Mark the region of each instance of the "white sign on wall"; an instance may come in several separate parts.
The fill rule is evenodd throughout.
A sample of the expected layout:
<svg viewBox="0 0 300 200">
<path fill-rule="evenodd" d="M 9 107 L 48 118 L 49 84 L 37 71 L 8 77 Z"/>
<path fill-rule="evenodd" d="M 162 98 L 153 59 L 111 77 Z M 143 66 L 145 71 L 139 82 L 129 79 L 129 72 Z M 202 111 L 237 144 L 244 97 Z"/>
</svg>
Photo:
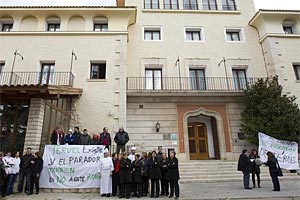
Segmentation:
<svg viewBox="0 0 300 200">
<path fill-rule="evenodd" d="M 267 161 L 267 157 L 266 153 L 269 151 L 275 154 L 275 158 L 276 157 L 281 168 L 291 170 L 295 169 L 299 169 L 298 158 L 298 145 L 296 142 L 292 142 L 281 140 L 276 139 L 272 137 L 262 133 L 258 133 L 259 139 L 259 148 L 258 153 L 260 157 L 261 161 L 265 162 Z"/>
<path fill-rule="evenodd" d="M 43 168 L 40 179 L 40 187 L 43 188 L 100 188 L 99 168 L 99 164 L 100 160 L 103 156 L 103 151 L 105 146 L 101 145 L 46 145 L 45 148 L 43 158 L 44 161 Z"/>
</svg>

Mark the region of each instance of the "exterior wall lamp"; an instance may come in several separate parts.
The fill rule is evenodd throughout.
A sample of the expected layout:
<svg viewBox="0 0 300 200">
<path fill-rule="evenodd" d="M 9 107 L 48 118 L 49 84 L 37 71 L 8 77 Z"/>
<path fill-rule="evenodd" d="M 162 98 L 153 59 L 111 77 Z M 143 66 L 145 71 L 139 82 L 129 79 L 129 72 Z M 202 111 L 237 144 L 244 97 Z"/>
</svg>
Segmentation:
<svg viewBox="0 0 300 200">
<path fill-rule="evenodd" d="M 156 132 L 159 132 L 160 128 L 160 123 L 161 122 L 157 121 L 155 126 L 156 128 Z"/>
</svg>

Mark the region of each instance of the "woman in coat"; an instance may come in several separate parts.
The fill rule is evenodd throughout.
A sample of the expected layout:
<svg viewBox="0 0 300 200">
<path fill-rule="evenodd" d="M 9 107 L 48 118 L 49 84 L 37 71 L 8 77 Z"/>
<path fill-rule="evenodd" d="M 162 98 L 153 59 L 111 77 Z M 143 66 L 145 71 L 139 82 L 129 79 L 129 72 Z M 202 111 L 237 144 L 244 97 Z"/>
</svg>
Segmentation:
<svg viewBox="0 0 300 200">
<path fill-rule="evenodd" d="M 269 170 L 270 174 L 273 184 L 273 189 L 274 187 L 273 191 L 280 191 L 280 185 L 278 177 L 278 162 L 273 153 L 271 152 L 267 152 L 268 159 L 266 163 L 265 163 L 268 167 L 269 165 Z"/>
<path fill-rule="evenodd" d="M 120 164 L 122 157 L 121 153 L 119 156 L 117 153 L 113 153 L 112 155 L 112 159 L 114 167 L 114 171 L 112 173 L 112 196 L 116 196 L 117 194 L 117 192 L 119 184 L 119 178 Z"/>
<path fill-rule="evenodd" d="M 153 158 L 149 159 L 149 177 L 151 181 L 151 198 L 156 197 L 154 198 L 158 198 L 159 196 L 159 190 L 160 188 L 159 183 L 159 179 L 163 178 L 162 177 L 161 175 L 161 171 L 160 167 L 161 165 L 158 158 L 157 159 L 157 155 L 155 151 L 153 151 L 152 153 L 152 157 Z"/>
<path fill-rule="evenodd" d="M 30 162 L 30 167 L 31 173 L 30 182 L 31 180 L 30 189 L 30 193 L 28 194 L 33 194 L 33 189 L 35 186 L 36 194 L 39 194 L 39 181 L 41 172 L 43 168 L 43 160 L 40 152 L 36 152 L 35 154 L 35 158 Z"/>
<path fill-rule="evenodd" d="M 135 157 L 135 161 L 132 162 L 132 180 L 133 182 L 132 187 L 133 185 L 132 192 L 134 193 L 134 197 L 136 197 L 140 198 L 142 195 L 142 175 L 141 173 L 143 165 L 142 166 L 142 161 L 139 154 L 136 154 Z"/>
<path fill-rule="evenodd" d="M 178 163 L 178 159 L 174 156 L 177 154 L 173 151 L 171 151 L 170 154 L 170 158 L 169 158 L 167 163 L 168 171 L 168 178 L 170 182 L 170 194 L 169 198 L 172 198 L 174 195 L 174 189 L 175 191 L 175 199 L 178 199 L 179 197 L 179 187 L 178 180 L 180 179 L 179 174 Z"/>
<path fill-rule="evenodd" d="M 142 165 L 142 184 L 143 196 L 147 196 L 148 192 L 149 184 L 149 166 L 148 161 L 149 163 L 148 154 L 145 152 L 143 152 L 143 158 L 141 159 Z"/>
<path fill-rule="evenodd" d="M 132 177 L 131 176 L 131 160 L 128 159 L 128 155 L 127 153 L 123 153 L 123 157 L 120 163 L 120 165 L 119 180 L 121 185 L 120 198 L 125 198 L 125 191 L 126 193 L 126 198 L 128 199 L 130 198 L 131 188 Z"/>
<path fill-rule="evenodd" d="M 257 150 L 256 149 L 252 149 L 251 153 L 249 157 L 250 158 L 252 171 L 251 170 L 252 176 L 253 188 L 255 188 L 256 187 L 255 182 L 255 174 L 257 178 L 257 182 L 258 188 L 261 188 L 260 183 L 260 169 L 259 165 L 257 165 L 256 159 L 258 159 L 261 157 L 258 154 Z"/>
</svg>

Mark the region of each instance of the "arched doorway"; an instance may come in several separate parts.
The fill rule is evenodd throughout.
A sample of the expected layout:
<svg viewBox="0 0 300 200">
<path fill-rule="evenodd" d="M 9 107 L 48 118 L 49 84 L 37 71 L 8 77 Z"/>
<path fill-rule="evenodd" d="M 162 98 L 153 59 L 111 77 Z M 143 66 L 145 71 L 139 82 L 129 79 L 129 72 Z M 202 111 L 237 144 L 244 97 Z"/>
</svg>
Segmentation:
<svg viewBox="0 0 300 200">
<path fill-rule="evenodd" d="M 200 160 L 207 159 L 209 158 L 208 149 L 208 142 L 207 131 L 207 127 L 205 123 L 197 122 L 191 122 L 189 123 L 188 124 L 189 146 L 190 150 L 190 159 L 193 160 Z"/>
</svg>

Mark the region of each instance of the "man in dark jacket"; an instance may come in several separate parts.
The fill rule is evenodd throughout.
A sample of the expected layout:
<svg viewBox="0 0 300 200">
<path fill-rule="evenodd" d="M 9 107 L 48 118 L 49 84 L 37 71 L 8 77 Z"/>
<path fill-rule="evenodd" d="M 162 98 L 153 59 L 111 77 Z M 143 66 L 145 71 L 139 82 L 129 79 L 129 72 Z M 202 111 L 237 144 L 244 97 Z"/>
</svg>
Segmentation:
<svg viewBox="0 0 300 200">
<path fill-rule="evenodd" d="M 162 175 L 161 182 L 161 195 L 163 195 L 168 196 L 169 194 L 169 189 L 168 174 L 168 170 L 167 163 L 168 165 L 167 158 L 167 157 L 165 153 L 162 154 L 161 167 L 161 171 Z"/>
<path fill-rule="evenodd" d="M 156 155 L 157 155 L 155 151 L 153 151 L 152 153 L 152 157 L 153 158 L 149 159 L 149 175 L 151 182 L 151 198 L 156 197 L 154 198 L 158 198 L 159 196 L 159 187 L 160 189 L 159 183 L 159 179 L 161 179 L 161 168 L 160 170 L 161 164 L 159 160 Z"/>
<path fill-rule="evenodd" d="M 167 177 L 170 182 L 170 194 L 169 198 L 172 198 L 174 194 L 174 189 L 175 191 L 175 199 L 178 199 L 180 191 L 179 190 L 179 186 L 178 182 L 180 178 L 179 173 L 178 163 L 178 159 L 174 156 L 176 156 L 176 153 L 173 151 L 171 151 L 170 154 L 170 159 L 169 157 L 167 161 L 168 171 L 168 175 Z"/>
<path fill-rule="evenodd" d="M 31 178 L 30 193 L 28 194 L 32 195 L 35 186 L 36 194 L 39 194 L 39 181 L 41 172 L 43 168 L 43 160 L 40 152 L 37 152 L 36 151 L 34 160 L 31 161 L 30 166 L 31 174 Z"/>
<path fill-rule="evenodd" d="M 120 154 L 118 155 L 117 153 L 113 153 L 112 155 L 112 159 L 114 167 L 114 169 L 112 173 L 112 196 L 116 196 L 117 194 L 118 186 L 120 185 L 119 182 L 119 178 L 120 164 L 122 159 L 122 155 Z M 119 188 L 119 194 L 120 192 L 120 186 Z"/>
<path fill-rule="evenodd" d="M 27 148 L 27 153 L 22 156 L 21 157 L 20 171 L 19 176 L 18 192 L 21 193 L 22 193 L 24 181 L 25 177 L 26 178 L 25 191 L 28 195 L 30 191 L 30 180 L 31 174 L 30 167 L 30 163 L 34 158 L 34 157 L 31 152 L 31 147 Z"/>
<path fill-rule="evenodd" d="M 148 154 L 145 152 L 143 152 L 143 157 L 141 161 L 142 163 L 142 172 L 141 170 L 142 178 L 142 187 L 143 195 L 141 196 L 147 196 L 148 192 L 149 184 L 149 169 L 148 158 Z"/>
<path fill-rule="evenodd" d="M 128 141 L 129 141 L 129 137 L 127 132 L 123 129 L 123 127 L 122 127 L 118 129 L 120 130 L 116 133 L 114 140 L 117 145 L 117 153 L 119 154 L 121 149 L 121 152 L 125 152 L 125 146 Z"/>
<path fill-rule="evenodd" d="M 109 151 L 109 146 L 111 146 L 111 138 L 109 132 L 108 134 L 108 130 L 106 126 L 105 128 L 104 126 L 103 131 L 100 135 L 99 141 L 99 145 L 104 145 L 106 149 L 107 148 Z"/>
<path fill-rule="evenodd" d="M 249 187 L 250 176 L 251 168 L 251 162 L 249 158 L 246 154 L 247 153 L 247 149 L 244 149 L 242 152 L 242 153 L 239 158 L 238 165 L 238 171 L 242 171 L 243 172 L 243 176 L 244 188 L 247 189 L 251 189 L 253 188 Z"/>
<path fill-rule="evenodd" d="M 136 154 L 135 156 L 135 160 L 136 161 L 132 162 L 132 182 L 133 180 L 132 188 L 133 186 L 132 190 L 134 194 L 134 197 L 136 197 L 140 198 L 142 195 L 142 173 L 141 175 L 142 167 L 143 167 L 141 159 L 139 154 Z"/>
<path fill-rule="evenodd" d="M 73 132 L 74 138 L 74 145 L 78 145 L 79 143 L 79 139 L 82 134 L 79 129 L 79 127 L 74 127 L 74 134 Z"/>
<path fill-rule="evenodd" d="M 91 138 L 89 134 L 88 133 L 87 129 L 84 129 L 83 133 L 80 137 L 79 139 L 79 143 L 77 144 L 82 145 L 90 145 L 91 143 Z"/>
<path fill-rule="evenodd" d="M 56 127 L 54 131 L 52 132 L 51 137 L 51 144 L 54 145 L 63 145 L 65 141 L 64 134 L 62 131 L 60 127 Z"/>
<path fill-rule="evenodd" d="M 278 167 L 280 167 L 277 160 L 275 156 L 272 152 L 268 151 L 270 152 L 267 152 L 268 159 L 266 163 L 265 163 L 268 167 L 269 165 L 269 172 L 272 180 L 273 186 L 273 191 L 280 191 L 280 185 L 278 177 L 278 169 L 279 171 Z"/>
<path fill-rule="evenodd" d="M 128 159 L 128 155 L 127 153 L 123 153 L 123 156 L 120 165 L 119 179 L 121 186 L 120 198 L 125 198 L 125 192 L 126 194 L 126 198 L 128 199 L 130 198 L 131 188 L 132 177 L 131 174 L 131 160 Z"/>
</svg>

